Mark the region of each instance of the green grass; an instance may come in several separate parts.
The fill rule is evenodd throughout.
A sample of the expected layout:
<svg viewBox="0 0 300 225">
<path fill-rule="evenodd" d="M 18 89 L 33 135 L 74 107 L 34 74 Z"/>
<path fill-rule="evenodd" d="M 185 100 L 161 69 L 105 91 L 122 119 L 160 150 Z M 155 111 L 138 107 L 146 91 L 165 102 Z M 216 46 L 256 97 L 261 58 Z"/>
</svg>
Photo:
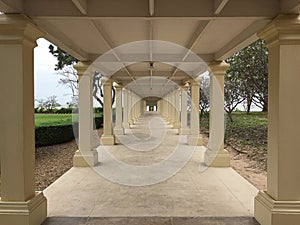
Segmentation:
<svg viewBox="0 0 300 225">
<path fill-rule="evenodd" d="M 234 112 L 232 116 L 234 121 L 232 123 L 226 115 L 225 134 L 225 142 L 234 139 L 245 145 L 249 145 L 258 147 L 267 148 L 267 130 L 268 122 L 267 113 L 259 112 L 252 112 L 248 115 L 244 112 Z M 209 128 L 209 114 L 205 114 L 201 119 L 200 127 L 202 132 L 207 132 Z"/>
<path fill-rule="evenodd" d="M 233 122 L 230 122 L 228 118 L 227 117 L 226 123 L 227 121 L 227 125 L 235 127 L 252 128 L 259 127 L 263 127 L 267 126 L 268 122 L 267 113 L 261 112 L 252 112 L 248 115 L 244 112 L 234 112 L 233 115 Z"/>
<path fill-rule="evenodd" d="M 35 127 L 54 126 L 67 125 L 71 125 L 73 121 L 73 115 L 71 114 L 35 114 Z M 96 114 L 96 116 L 97 117 L 103 116 L 101 115 L 103 114 L 100 113 Z M 77 116 L 76 114 L 74 119 L 77 120 Z"/>
</svg>

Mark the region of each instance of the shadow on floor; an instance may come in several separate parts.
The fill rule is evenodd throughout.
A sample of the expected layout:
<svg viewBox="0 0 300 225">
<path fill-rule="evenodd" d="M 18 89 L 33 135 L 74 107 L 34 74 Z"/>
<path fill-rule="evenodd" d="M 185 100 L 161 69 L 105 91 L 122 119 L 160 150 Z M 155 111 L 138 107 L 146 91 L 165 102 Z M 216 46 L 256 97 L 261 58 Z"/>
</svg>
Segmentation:
<svg viewBox="0 0 300 225">
<path fill-rule="evenodd" d="M 254 218 L 250 217 L 189 217 L 107 217 L 93 218 L 71 217 L 50 217 L 41 225 L 260 225 Z"/>
</svg>

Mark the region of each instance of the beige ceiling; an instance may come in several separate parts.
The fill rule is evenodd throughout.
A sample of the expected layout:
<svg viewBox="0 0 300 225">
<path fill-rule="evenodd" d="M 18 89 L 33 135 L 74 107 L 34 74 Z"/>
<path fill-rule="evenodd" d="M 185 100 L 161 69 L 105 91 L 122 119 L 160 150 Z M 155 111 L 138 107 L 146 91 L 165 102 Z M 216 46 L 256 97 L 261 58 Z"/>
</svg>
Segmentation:
<svg viewBox="0 0 300 225">
<path fill-rule="evenodd" d="M 80 60 L 92 62 L 110 51 L 106 59 L 106 67 L 101 70 L 105 75 L 111 74 L 116 81 L 125 85 L 143 77 L 149 77 L 139 84 L 141 88 L 136 87 L 137 94 L 150 93 L 149 85 L 153 77 L 163 77 L 164 79 L 155 81 L 160 85 L 165 79 L 170 79 L 177 84 L 181 84 L 189 79 L 197 76 L 205 70 L 206 66 L 199 66 L 202 60 L 207 63 L 223 60 L 257 39 L 256 33 L 262 29 L 276 16 L 283 13 L 299 13 L 300 0 L 0 0 L 0 11 L 7 13 L 21 13 L 30 17 L 46 34 L 45 38 Z M 151 44 L 141 45 L 128 43 L 145 40 L 156 40 L 174 43 L 182 47 L 182 50 L 159 44 Z M 149 61 L 154 61 L 154 70 L 149 70 Z M 187 54 L 187 50 L 192 51 L 194 55 Z M 120 44 L 124 47 L 116 49 Z M 199 56 L 200 60 L 194 57 Z"/>
</svg>

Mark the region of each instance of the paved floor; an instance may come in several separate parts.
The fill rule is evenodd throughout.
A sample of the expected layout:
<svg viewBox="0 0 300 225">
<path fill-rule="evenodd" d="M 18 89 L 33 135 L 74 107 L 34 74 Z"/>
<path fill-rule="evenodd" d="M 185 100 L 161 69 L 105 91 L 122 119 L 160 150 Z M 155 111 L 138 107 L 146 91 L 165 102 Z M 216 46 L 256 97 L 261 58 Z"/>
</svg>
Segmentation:
<svg viewBox="0 0 300 225">
<path fill-rule="evenodd" d="M 73 168 L 51 185 L 44 192 L 48 200 L 48 220 L 44 224 L 162 224 L 238 224 L 249 225 L 256 224 L 253 219 L 253 201 L 258 190 L 238 174 L 232 168 L 204 168 L 202 162 L 202 155 L 205 150 L 202 146 L 196 148 L 186 145 L 186 136 L 176 135 L 177 131 L 173 129 L 155 113 L 147 113 L 130 130 L 126 130 L 126 135 L 118 137 L 120 144 L 114 146 L 98 148 L 100 165 L 93 168 Z M 139 218 L 144 223 L 139 223 Z"/>
<path fill-rule="evenodd" d="M 53 217 L 48 219 L 43 225 L 259 225 L 254 218 L 248 217 L 217 217 L 219 218 L 213 217 L 208 218 L 204 217 L 192 217 L 194 218 L 188 217 L 145 217 L 127 218 L 129 217 L 113 218 L 109 217 L 103 218 L 69 218 Z"/>
</svg>

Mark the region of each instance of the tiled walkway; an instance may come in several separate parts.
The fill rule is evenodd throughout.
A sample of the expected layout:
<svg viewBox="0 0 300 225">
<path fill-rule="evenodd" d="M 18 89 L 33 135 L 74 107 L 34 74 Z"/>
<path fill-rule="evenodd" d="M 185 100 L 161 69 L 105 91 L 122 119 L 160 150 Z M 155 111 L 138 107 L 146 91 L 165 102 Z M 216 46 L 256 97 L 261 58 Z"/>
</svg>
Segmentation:
<svg viewBox="0 0 300 225">
<path fill-rule="evenodd" d="M 94 168 L 73 168 L 45 190 L 44 192 L 48 200 L 48 220 L 45 224 L 156 224 L 227 224 L 233 225 L 238 224 L 249 225 L 256 224 L 253 219 L 253 201 L 258 190 L 238 174 L 232 168 L 210 168 L 200 167 L 203 153 L 205 149 L 201 147 L 194 148 L 185 144 L 186 137 L 177 135 L 176 130 L 172 129 L 154 113 L 147 113 L 131 129 L 126 131 L 127 135 L 118 137 L 123 144 L 107 147 L 98 147 L 100 165 Z"/>
</svg>

